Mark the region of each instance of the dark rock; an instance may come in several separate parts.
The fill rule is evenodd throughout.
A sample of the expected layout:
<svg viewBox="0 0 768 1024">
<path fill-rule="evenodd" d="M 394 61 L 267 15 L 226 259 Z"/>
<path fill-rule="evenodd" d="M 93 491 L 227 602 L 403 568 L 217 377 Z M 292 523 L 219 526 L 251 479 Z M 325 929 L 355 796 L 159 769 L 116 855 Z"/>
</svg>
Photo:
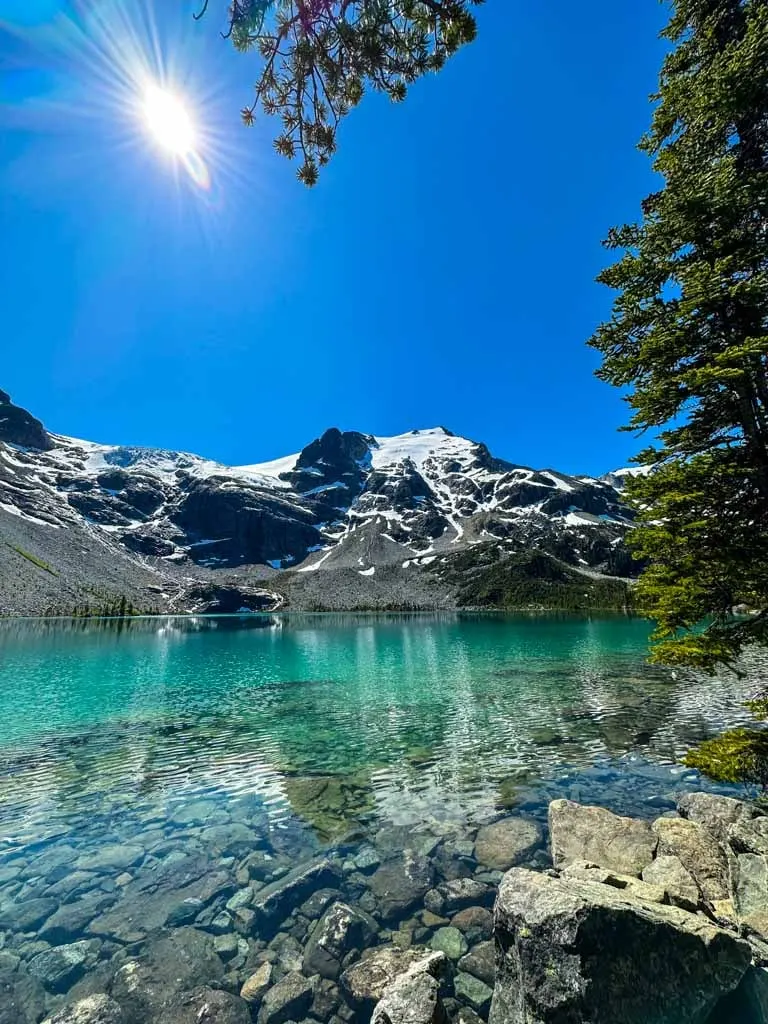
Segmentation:
<svg viewBox="0 0 768 1024">
<path fill-rule="evenodd" d="M 317 984 L 310 1012 L 310 1016 L 318 1021 L 325 1022 L 334 1014 L 339 1005 L 340 999 L 339 989 L 334 983 L 328 980 L 320 980 Z"/>
<path fill-rule="evenodd" d="M 30 960 L 28 967 L 29 973 L 40 980 L 46 989 L 55 993 L 66 992 L 83 973 L 91 954 L 89 941 L 82 941 L 53 947 L 38 954 Z"/>
<path fill-rule="evenodd" d="M 264 887 L 255 896 L 252 908 L 256 915 L 260 931 L 275 926 L 290 913 L 293 908 L 307 899 L 315 890 L 331 887 L 340 881 L 341 874 L 337 865 L 325 858 L 291 871 L 279 880 Z"/>
<path fill-rule="evenodd" d="M 585 861 L 621 874 L 639 876 L 652 860 L 657 846 L 657 839 L 647 822 L 618 816 L 600 807 L 584 806 L 561 799 L 552 801 L 549 806 L 549 822 L 553 861 L 556 867 L 562 867 L 572 861 Z"/>
<path fill-rule="evenodd" d="M 494 896 L 494 890 L 488 885 L 471 878 L 460 878 L 438 885 L 437 890 L 442 898 L 442 913 L 450 915 L 466 908 L 481 904 L 492 904 Z"/>
<path fill-rule="evenodd" d="M 37 1024 L 44 1014 L 46 1002 L 45 993 L 41 983 L 23 969 L 7 966 L 0 966 L 0 1024 Z"/>
<path fill-rule="evenodd" d="M 82 936 L 91 920 L 114 902 L 114 896 L 100 892 L 95 892 L 63 905 L 50 916 L 38 933 L 41 938 L 55 945 L 71 942 Z"/>
<path fill-rule="evenodd" d="M 568 1021 L 621 1022 L 627 1024 L 701 1024 L 721 997 L 737 987 L 752 958 L 748 944 L 699 917 L 675 908 L 630 899 L 622 891 L 597 883 L 560 879 L 518 868 L 509 872 L 502 881 L 495 908 L 497 954 L 496 983 L 490 1017 L 491 1024 L 521 1024 L 532 1019 L 543 1024 Z"/>
<path fill-rule="evenodd" d="M 147 943 L 139 958 L 129 960 L 119 968 L 114 977 L 110 994 L 122 1007 L 128 1024 L 146 1024 L 172 1003 L 182 992 L 191 990 L 203 980 L 212 983 L 224 975 L 223 963 L 213 950 L 213 938 L 194 928 L 183 926 Z"/>
<path fill-rule="evenodd" d="M 308 974 L 318 974 L 327 979 L 336 980 L 341 972 L 343 959 L 351 950 L 363 950 L 372 942 L 378 930 L 378 925 L 370 916 L 343 903 L 337 902 L 328 909 L 313 930 L 304 952 L 304 971 Z"/>
<path fill-rule="evenodd" d="M 487 1015 L 490 1006 L 494 990 L 474 975 L 459 971 L 454 979 L 454 989 L 457 998 L 468 1004 L 478 1013 Z"/>
<path fill-rule="evenodd" d="M 392 920 L 404 915 L 421 901 L 432 885 L 434 873 L 430 862 L 425 858 L 406 850 L 402 857 L 384 863 L 371 878 L 370 887 L 378 901 L 384 920 Z"/>
<path fill-rule="evenodd" d="M 41 422 L 24 409 L 13 404 L 8 394 L 0 390 L 0 441 L 22 447 L 45 451 L 51 450 L 54 446 L 51 439 L 45 430 Z"/>
<path fill-rule="evenodd" d="M 289 1021 L 302 1021 L 311 1007 L 315 995 L 316 979 L 305 978 L 298 970 L 288 974 L 268 990 L 262 1000 L 258 1018 L 258 1024 L 285 1024 Z"/>
<path fill-rule="evenodd" d="M 6 930 L 20 932 L 30 932 L 35 930 L 58 908 L 58 901 L 52 898 L 34 898 L 28 900 L 6 903 L 0 911 L 0 930 Z"/>
<path fill-rule="evenodd" d="M 495 956 L 494 943 L 490 941 L 484 941 L 475 946 L 472 950 L 460 959 L 459 964 L 460 970 L 480 979 L 492 988 L 495 982 Z"/>
</svg>

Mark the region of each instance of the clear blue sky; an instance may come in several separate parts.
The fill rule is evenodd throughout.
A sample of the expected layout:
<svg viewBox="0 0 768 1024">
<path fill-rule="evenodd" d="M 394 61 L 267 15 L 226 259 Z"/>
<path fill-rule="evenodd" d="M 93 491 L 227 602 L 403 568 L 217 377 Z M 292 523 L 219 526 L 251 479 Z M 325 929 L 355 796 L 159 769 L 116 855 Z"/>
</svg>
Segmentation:
<svg viewBox="0 0 768 1024">
<path fill-rule="evenodd" d="M 478 13 L 481 34 L 440 73 L 417 84 L 401 107 L 370 95 L 342 126 L 338 153 L 312 192 L 295 182 L 291 165 L 271 152 L 269 128 L 241 128 L 238 111 L 250 98 L 257 57 L 237 54 L 217 34 L 227 4 L 211 0 L 209 17 L 193 23 L 195 3 L 157 0 L 157 53 L 175 69 L 197 120 L 205 127 L 212 185 L 204 192 L 174 175 L 171 162 L 141 131 L 119 77 L 127 55 L 136 51 L 117 15 L 134 23 L 149 0 L 100 5 L 116 51 L 99 62 L 105 39 L 60 0 L 0 0 L 0 385 L 57 431 L 96 440 L 187 449 L 231 464 L 259 461 L 297 450 L 330 425 L 388 435 L 437 424 L 486 442 L 497 455 L 519 462 L 593 474 L 625 463 L 639 442 L 617 431 L 626 409 L 617 394 L 592 376 L 598 359 L 584 342 L 609 309 L 612 295 L 593 280 L 609 256 L 599 244 L 611 224 L 636 218 L 641 198 L 655 186 L 647 161 L 634 147 L 648 124 L 663 45 L 658 38 L 667 10 L 653 0 L 531 3 L 491 0 Z M 145 28 L 135 27 L 139 46 L 149 37 Z"/>
</svg>

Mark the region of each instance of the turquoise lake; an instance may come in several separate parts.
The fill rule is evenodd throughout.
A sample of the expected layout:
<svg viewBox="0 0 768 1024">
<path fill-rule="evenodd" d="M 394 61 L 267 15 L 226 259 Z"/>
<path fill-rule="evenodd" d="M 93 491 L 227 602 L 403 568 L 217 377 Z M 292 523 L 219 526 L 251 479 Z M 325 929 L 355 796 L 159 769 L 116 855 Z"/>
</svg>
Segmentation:
<svg viewBox="0 0 768 1024">
<path fill-rule="evenodd" d="M 330 889 L 382 919 L 384 927 L 426 942 L 430 932 L 407 899 L 389 918 L 368 885 L 372 868 L 412 845 L 428 858 L 425 870 L 449 879 L 473 872 L 489 887 L 499 875 L 471 858 L 477 828 L 502 816 L 522 816 L 542 831 L 530 863 L 545 865 L 546 807 L 556 795 L 600 804 L 622 813 L 651 817 L 671 808 L 680 789 L 709 786 L 679 761 L 690 745 L 748 717 L 742 705 L 749 686 L 734 677 L 692 680 L 645 663 L 650 626 L 643 620 L 458 615 L 289 615 L 260 617 L 8 621 L 0 623 L 0 924 L 6 951 L 31 964 L 52 946 L 72 943 L 83 954 L 77 970 L 44 981 L 23 1022 L 81 992 L 101 991 L 128 956 L 151 958 L 157 935 L 173 928 L 179 942 L 202 936 L 218 944 L 218 963 L 232 992 L 271 949 L 279 972 L 291 969 L 310 928 L 306 890 L 296 889 L 280 907 L 283 922 L 259 917 L 258 892 L 325 856 L 340 872 Z"/>
</svg>

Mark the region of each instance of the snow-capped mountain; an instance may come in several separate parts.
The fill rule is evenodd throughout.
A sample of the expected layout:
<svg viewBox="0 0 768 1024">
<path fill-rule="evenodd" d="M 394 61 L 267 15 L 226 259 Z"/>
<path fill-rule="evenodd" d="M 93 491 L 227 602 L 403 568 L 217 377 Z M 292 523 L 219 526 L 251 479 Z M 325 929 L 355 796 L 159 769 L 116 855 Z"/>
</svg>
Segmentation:
<svg viewBox="0 0 768 1024">
<path fill-rule="evenodd" d="M 198 578 L 260 566 L 259 577 L 265 581 L 288 569 L 296 575 L 342 568 L 370 578 L 384 566 L 420 569 L 467 549 L 494 543 L 509 551 L 537 547 L 575 566 L 610 572 L 631 518 L 613 482 L 528 468 L 494 458 L 484 445 L 454 435 L 440 426 L 387 438 L 331 428 L 298 453 L 264 464 L 228 467 L 189 453 L 93 443 L 47 432 L 36 419 L 0 392 L 0 530 L 34 528 L 35 536 L 48 534 L 48 554 L 67 530 L 118 555 L 142 572 L 167 577 Z"/>
</svg>

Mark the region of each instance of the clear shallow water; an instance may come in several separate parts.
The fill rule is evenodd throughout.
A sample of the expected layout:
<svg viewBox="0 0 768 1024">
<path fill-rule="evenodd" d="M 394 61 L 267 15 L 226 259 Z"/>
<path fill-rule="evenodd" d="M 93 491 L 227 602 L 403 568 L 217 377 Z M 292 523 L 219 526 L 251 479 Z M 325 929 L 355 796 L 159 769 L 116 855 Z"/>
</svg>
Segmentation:
<svg viewBox="0 0 768 1024">
<path fill-rule="evenodd" d="M 13 926 L 33 899 L 94 908 L 71 930 L 48 935 L 45 944 L 87 939 L 93 947 L 82 970 L 45 991 L 46 1006 L 56 1005 L 94 973 L 144 950 L 177 901 L 189 897 L 190 857 L 195 858 L 196 886 L 222 874 L 230 881 L 205 900 L 194 927 L 213 934 L 211 920 L 238 886 L 258 886 L 327 851 L 346 859 L 373 845 L 383 859 L 409 835 L 438 837 L 437 871 L 445 877 L 483 869 L 470 858 L 476 827 L 504 813 L 544 820 L 549 799 L 562 795 L 649 817 L 672 805 L 679 787 L 702 788 L 702 781 L 675 763 L 692 743 L 747 717 L 741 706 L 748 686 L 734 679 L 680 680 L 643 662 L 650 626 L 641 620 L 470 616 L 284 616 L 259 618 L 151 619 L 113 622 L 17 621 L 0 623 L 0 936 L 24 963 L 38 955 L 40 923 Z M 230 921 L 241 945 L 227 965 L 236 991 L 270 934 Z M 358 878 L 344 895 L 377 913 L 375 899 Z M 246 861 L 255 848 L 266 852 L 271 871 L 252 875 Z M 103 858 L 103 849 L 126 848 L 131 854 Z M 67 890 L 67 872 L 77 881 Z"/>
</svg>

